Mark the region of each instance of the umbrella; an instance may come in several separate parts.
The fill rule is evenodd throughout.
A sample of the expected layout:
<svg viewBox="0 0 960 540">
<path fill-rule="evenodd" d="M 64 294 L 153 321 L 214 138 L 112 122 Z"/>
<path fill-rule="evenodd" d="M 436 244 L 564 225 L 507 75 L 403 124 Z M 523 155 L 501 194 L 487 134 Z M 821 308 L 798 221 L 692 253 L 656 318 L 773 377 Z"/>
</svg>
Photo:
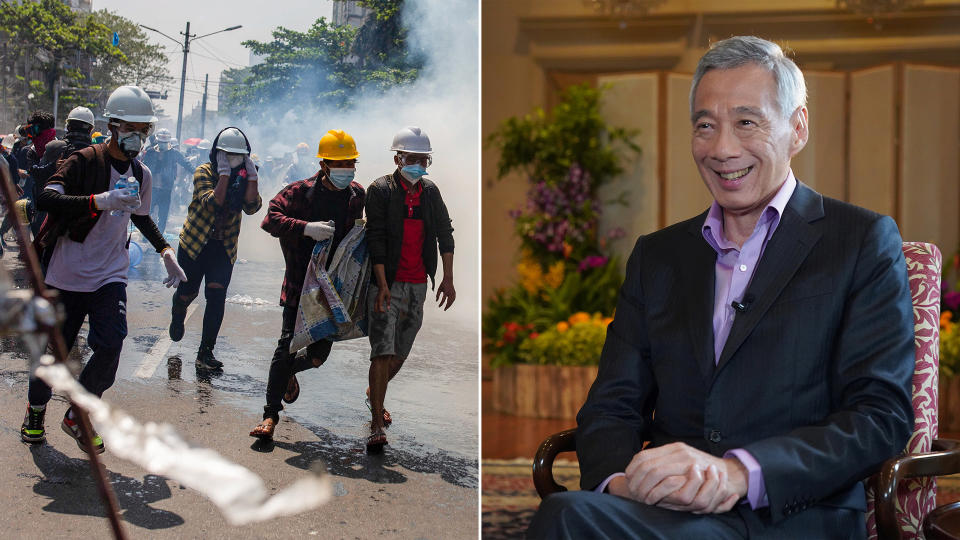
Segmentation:
<svg viewBox="0 0 960 540">
<path fill-rule="evenodd" d="M 184 140 L 181 144 L 184 145 L 195 146 L 203 139 L 198 137 L 193 137 L 195 138 L 189 138 Z"/>
</svg>

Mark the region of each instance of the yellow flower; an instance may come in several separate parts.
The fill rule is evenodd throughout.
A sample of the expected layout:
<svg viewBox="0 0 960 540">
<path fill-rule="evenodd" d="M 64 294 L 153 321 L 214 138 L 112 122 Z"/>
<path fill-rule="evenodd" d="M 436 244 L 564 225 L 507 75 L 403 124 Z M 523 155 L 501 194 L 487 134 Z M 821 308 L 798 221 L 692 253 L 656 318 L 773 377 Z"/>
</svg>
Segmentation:
<svg viewBox="0 0 960 540">
<path fill-rule="evenodd" d="M 542 287 L 543 281 L 543 272 L 538 262 L 525 258 L 518 263 L 516 268 L 518 273 L 521 286 L 529 293 L 533 294 Z"/>
<path fill-rule="evenodd" d="M 569 325 L 566 321 L 562 321 L 557 323 L 556 328 L 558 332 L 562 333 L 568 330 L 569 329 Z"/>
<path fill-rule="evenodd" d="M 555 289 L 560 287 L 564 281 L 565 273 L 565 265 L 563 261 L 558 261 L 551 265 L 547 273 L 543 278 L 546 286 Z"/>
</svg>

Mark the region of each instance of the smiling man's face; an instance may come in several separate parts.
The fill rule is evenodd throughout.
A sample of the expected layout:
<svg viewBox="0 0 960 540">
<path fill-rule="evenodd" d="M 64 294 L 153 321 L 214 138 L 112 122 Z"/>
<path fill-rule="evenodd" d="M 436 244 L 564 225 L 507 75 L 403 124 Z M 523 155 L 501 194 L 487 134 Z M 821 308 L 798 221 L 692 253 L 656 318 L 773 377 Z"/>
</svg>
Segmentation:
<svg viewBox="0 0 960 540">
<path fill-rule="evenodd" d="M 776 103 L 776 87 L 772 73 L 757 64 L 748 64 L 733 69 L 715 69 L 707 72 L 700 81 L 694 98 L 692 152 L 702 178 L 714 198 L 727 214 L 759 216 L 786 179 L 792 157 L 802 149 L 807 139 L 807 109 L 800 107 L 786 118 Z"/>
</svg>

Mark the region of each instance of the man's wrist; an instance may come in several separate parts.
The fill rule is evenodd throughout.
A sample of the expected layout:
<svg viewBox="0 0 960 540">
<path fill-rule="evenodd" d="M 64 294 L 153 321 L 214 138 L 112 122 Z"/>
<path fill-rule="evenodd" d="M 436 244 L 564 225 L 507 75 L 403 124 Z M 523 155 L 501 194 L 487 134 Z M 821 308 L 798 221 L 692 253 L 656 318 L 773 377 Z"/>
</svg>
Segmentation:
<svg viewBox="0 0 960 540">
<path fill-rule="evenodd" d="M 728 481 L 733 488 L 735 492 L 739 494 L 741 498 L 747 496 L 749 483 L 749 471 L 742 461 L 736 457 L 722 458 L 726 466 Z"/>
</svg>

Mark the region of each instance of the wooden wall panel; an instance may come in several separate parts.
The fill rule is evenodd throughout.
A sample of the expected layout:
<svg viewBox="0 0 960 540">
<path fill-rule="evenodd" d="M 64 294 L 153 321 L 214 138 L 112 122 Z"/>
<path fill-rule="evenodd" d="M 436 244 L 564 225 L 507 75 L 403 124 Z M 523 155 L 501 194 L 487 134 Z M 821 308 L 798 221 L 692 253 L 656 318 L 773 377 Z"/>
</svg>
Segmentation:
<svg viewBox="0 0 960 540">
<path fill-rule="evenodd" d="M 658 160 L 657 136 L 658 132 L 658 74 L 652 73 L 600 77 L 598 83 L 610 87 L 604 95 L 601 113 L 609 125 L 640 130 L 634 141 L 641 149 L 640 157 L 621 161 L 625 172 L 610 183 L 602 187 L 599 194 L 602 201 L 615 200 L 622 195 L 627 204 L 605 204 L 600 224 L 600 234 L 606 234 L 611 228 L 622 227 L 627 235 L 613 244 L 614 251 L 621 256 L 621 260 L 624 264 L 637 236 L 657 230 L 660 192 L 657 174 Z M 635 155 L 622 152 L 622 156 Z"/>
<path fill-rule="evenodd" d="M 844 145 L 846 112 L 845 107 L 845 74 L 829 72 L 804 72 L 808 90 L 809 136 L 807 146 L 792 160 L 792 167 L 797 178 L 826 196 L 842 200 L 845 200 L 845 170 L 846 166 Z"/>
<path fill-rule="evenodd" d="M 895 83 L 893 65 L 850 73 L 850 93 L 849 189 L 850 197 L 849 202 L 878 212 L 896 217 L 895 170 Z"/>
<path fill-rule="evenodd" d="M 958 219 L 960 196 L 958 185 L 960 178 L 960 165 L 957 154 L 960 147 L 960 71 L 955 69 L 906 65 L 903 70 L 902 141 L 900 195 L 900 217 L 899 222 L 904 240 L 935 242 L 948 257 L 957 249 L 960 226 Z"/>
<path fill-rule="evenodd" d="M 669 225 L 690 218 L 703 212 L 710 206 L 712 199 L 699 174 L 691 154 L 691 138 L 692 130 L 689 107 L 689 93 L 693 75 L 671 73 L 667 75 L 667 88 L 666 105 L 667 109 L 665 149 L 666 163 L 665 214 L 663 225 Z"/>
</svg>

